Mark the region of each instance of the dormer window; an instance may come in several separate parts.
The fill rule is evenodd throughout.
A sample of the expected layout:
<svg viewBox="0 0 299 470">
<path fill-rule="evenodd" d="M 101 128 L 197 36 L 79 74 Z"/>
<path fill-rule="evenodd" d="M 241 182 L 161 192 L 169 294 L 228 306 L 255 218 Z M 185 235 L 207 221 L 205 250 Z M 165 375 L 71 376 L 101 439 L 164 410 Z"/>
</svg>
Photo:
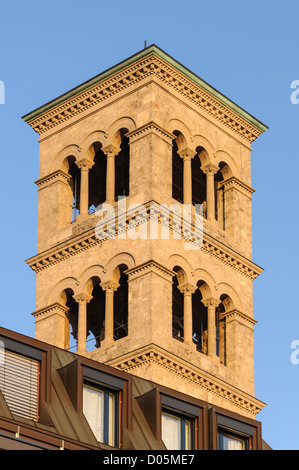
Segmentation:
<svg viewBox="0 0 299 470">
<path fill-rule="evenodd" d="M 232 415 L 225 415 L 221 413 L 211 413 L 216 417 L 212 420 L 217 429 L 217 443 L 215 442 L 217 450 L 251 450 L 257 448 L 257 436 L 260 431 L 256 422 L 251 420 L 241 421 L 231 414 Z"/>
<path fill-rule="evenodd" d="M 85 381 L 83 389 L 83 412 L 95 436 L 98 441 L 114 447 L 117 446 L 118 438 L 118 418 L 119 414 L 118 409 L 118 393 L 109 389 L 101 387 Z"/>
<path fill-rule="evenodd" d="M 98 442 L 113 447 L 118 448 L 122 448 L 122 429 L 126 428 L 130 429 L 131 423 L 131 419 L 129 413 L 128 396 L 131 389 L 131 379 L 127 377 L 119 371 L 111 371 L 109 367 L 97 364 L 84 358 L 80 358 L 71 362 L 59 370 L 59 374 L 73 404 L 78 413 L 83 414 L 93 434 Z"/>
<path fill-rule="evenodd" d="M 11 412 L 11 413 L 20 417 L 38 421 L 39 413 L 39 388 L 40 366 L 40 361 L 34 358 L 28 357 L 9 350 L 5 348 L 0 367 L 0 389 Z"/>
<path fill-rule="evenodd" d="M 84 366 L 83 369 L 83 412 L 95 436 L 98 441 L 113 447 L 119 447 L 121 439 L 120 433 L 121 423 L 121 399 L 124 387 L 124 382 L 121 378 L 107 374 L 103 372 Z"/>
</svg>

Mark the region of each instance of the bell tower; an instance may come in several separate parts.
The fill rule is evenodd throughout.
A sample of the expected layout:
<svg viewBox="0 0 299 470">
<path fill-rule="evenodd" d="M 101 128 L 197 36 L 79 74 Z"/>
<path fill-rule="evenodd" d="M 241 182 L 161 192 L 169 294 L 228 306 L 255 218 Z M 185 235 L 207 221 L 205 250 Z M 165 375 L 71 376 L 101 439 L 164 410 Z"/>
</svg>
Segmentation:
<svg viewBox="0 0 299 470">
<path fill-rule="evenodd" d="M 265 405 L 254 396 L 254 327 L 252 282 L 263 270 L 252 261 L 251 182 L 251 144 L 267 127 L 153 44 L 117 65 L 23 117 L 40 137 L 40 164 L 38 186 L 38 229 L 37 254 L 26 262 L 36 273 L 35 337 L 41 340 L 196 397 L 248 417 L 254 417 Z"/>
</svg>

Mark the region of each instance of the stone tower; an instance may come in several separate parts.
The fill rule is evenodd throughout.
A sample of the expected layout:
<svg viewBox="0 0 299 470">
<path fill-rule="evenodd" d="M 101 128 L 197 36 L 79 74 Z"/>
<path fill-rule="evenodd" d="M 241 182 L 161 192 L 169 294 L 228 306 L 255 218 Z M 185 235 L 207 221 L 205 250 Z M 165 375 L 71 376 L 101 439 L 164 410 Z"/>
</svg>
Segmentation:
<svg viewBox="0 0 299 470">
<path fill-rule="evenodd" d="M 252 261 L 251 182 L 251 143 L 268 128 L 153 44 L 117 65 L 22 117 L 40 136 L 40 164 L 37 184 L 39 197 L 37 254 L 26 262 L 36 273 L 36 309 L 34 313 L 36 338 L 64 349 L 74 348 L 77 353 L 249 417 L 254 417 L 265 405 L 254 396 L 254 328 L 252 283 L 262 270 Z"/>
</svg>

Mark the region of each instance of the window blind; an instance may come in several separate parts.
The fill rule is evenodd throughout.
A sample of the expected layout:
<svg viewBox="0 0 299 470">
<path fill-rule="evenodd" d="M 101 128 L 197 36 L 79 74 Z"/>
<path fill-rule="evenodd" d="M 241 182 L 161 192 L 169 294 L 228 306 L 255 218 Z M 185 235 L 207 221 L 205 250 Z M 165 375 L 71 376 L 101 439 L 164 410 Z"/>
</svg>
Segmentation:
<svg viewBox="0 0 299 470">
<path fill-rule="evenodd" d="M 8 350 L 4 350 L 4 359 L 0 365 L 0 389 L 12 413 L 21 417 L 38 420 L 39 386 L 39 361 L 13 352 Z"/>
</svg>

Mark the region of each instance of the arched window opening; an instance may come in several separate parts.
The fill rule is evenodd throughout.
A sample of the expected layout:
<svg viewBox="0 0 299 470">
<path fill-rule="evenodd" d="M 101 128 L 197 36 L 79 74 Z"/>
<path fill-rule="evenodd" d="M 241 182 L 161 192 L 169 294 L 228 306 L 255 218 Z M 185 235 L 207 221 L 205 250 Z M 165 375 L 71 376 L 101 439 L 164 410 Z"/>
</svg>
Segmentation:
<svg viewBox="0 0 299 470">
<path fill-rule="evenodd" d="M 183 204 L 183 160 L 178 152 L 178 146 L 176 140 L 173 140 L 172 145 L 172 197 L 179 202 Z M 178 134 L 177 130 L 173 134 Z"/>
<path fill-rule="evenodd" d="M 120 277 L 118 281 L 119 285 L 117 289 L 114 293 L 114 313 L 113 332 L 114 340 L 118 340 L 128 335 L 128 277 L 125 271 L 127 268 L 127 266 L 121 265 L 119 267 Z"/>
<path fill-rule="evenodd" d="M 100 281 L 97 277 L 92 279 L 93 288 L 91 293 L 92 297 L 91 301 L 87 305 L 87 336 L 92 335 L 92 337 L 87 339 L 87 349 L 93 349 L 93 347 L 99 348 L 101 346 L 101 342 L 105 336 L 105 293 L 102 289 L 100 285 Z"/>
<path fill-rule="evenodd" d="M 196 149 L 198 153 L 194 157 L 191 162 L 192 174 L 192 204 L 203 204 L 203 216 L 206 217 L 206 176 L 203 172 L 201 168 L 202 164 L 200 157 L 200 153 L 204 150 L 201 146 Z"/>
<path fill-rule="evenodd" d="M 207 354 L 207 343 L 208 339 L 207 326 L 207 309 L 202 302 L 202 295 L 199 289 L 196 290 L 192 297 L 192 312 L 193 334 L 193 341 L 196 345 L 196 350 L 204 354 Z"/>
<path fill-rule="evenodd" d="M 222 301 L 216 309 L 215 313 L 216 317 L 215 316 L 216 336 L 216 354 L 219 358 L 221 364 L 226 365 L 226 323 L 224 314 L 229 303 L 229 298 L 226 296 L 222 296 L 221 299 Z"/>
<path fill-rule="evenodd" d="M 74 293 L 71 289 L 66 289 L 63 294 L 66 300 L 65 305 L 68 309 L 67 315 L 68 325 L 69 344 L 67 349 L 71 350 L 74 349 L 76 350 L 77 346 L 78 323 L 78 304 L 73 297 Z"/>
<path fill-rule="evenodd" d="M 101 144 L 97 143 L 93 145 L 95 153 L 94 160 L 94 164 L 89 171 L 89 201 L 88 205 L 89 209 L 89 213 L 94 212 L 98 206 L 104 203 L 106 199 L 106 155 L 102 152 Z"/>
<path fill-rule="evenodd" d="M 181 293 L 178 287 L 179 285 L 178 277 L 174 275 L 173 279 L 172 290 L 172 334 L 173 338 L 183 342 L 184 340 L 184 296 L 182 292 Z M 174 271 L 178 272 L 180 268 L 176 267 Z"/>
<path fill-rule="evenodd" d="M 121 131 L 122 136 L 123 134 L 121 143 L 120 148 L 121 148 L 120 152 L 116 155 L 115 160 L 115 201 L 119 197 L 125 196 L 125 197 L 129 195 L 129 170 L 130 154 L 129 139 L 123 135 L 127 131 Z"/>
<path fill-rule="evenodd" d="M 76 219 L 80 211 L 80 194 L 81 178 L 81 174 L 80 170 L 76 164 L 75 161 L 70 161 L 69 168 L 68 172 L 71 177 L 69 182 L 72 193 L 72 221 L 73 223 Z"/>
</svg>

